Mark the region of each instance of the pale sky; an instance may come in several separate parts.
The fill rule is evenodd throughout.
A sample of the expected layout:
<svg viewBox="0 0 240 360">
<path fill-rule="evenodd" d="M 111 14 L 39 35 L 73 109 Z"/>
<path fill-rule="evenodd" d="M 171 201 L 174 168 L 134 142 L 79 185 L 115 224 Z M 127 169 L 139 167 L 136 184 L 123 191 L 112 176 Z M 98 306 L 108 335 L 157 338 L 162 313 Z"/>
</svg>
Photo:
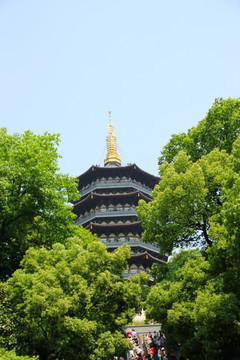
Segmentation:
<svg viewBox="0 0 240 360">
<path fill-rule="evenodd" d="M 122 164 L 135 163 L 145 171 L 158 176 L 158 158 L 162 148 L 174 133 L 185 132 L 203 118 L 217 97 L 240 97 L 240 0 L 175 0 L 169 1 L 155 0 L 0 0 L 0 126 L 7 128 L 9 133 L 23 133 L 26 129 L 38 134 L 49 133 L 61 133 L 59 152 L 63 157 L 59 163 L 61 172 L 76 176 L 84 172 L 93 164 L 103 165 L 106 152 L 106 141 L 108 122 L 108 110 L 112 110 L 112 123 L 117 137 L 118 153 L 122 160 Z"/>
</svg>

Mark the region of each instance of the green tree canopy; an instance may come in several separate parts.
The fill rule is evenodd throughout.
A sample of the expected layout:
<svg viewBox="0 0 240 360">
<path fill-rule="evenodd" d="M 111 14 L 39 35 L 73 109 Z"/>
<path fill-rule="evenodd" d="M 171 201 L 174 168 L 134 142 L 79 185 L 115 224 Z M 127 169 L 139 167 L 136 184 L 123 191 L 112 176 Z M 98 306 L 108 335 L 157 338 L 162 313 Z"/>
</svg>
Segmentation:
<svg viewBox="0 0 240 360">
<path fill-rule="evenodd" d="M 160 166 L 161 181 L 155 188 L 152 193 L 152 202 L 146 203 L 142 200 L 139 201 L 138 211 L 139 217 L 142 222 L 144 230 L 143 239 L 149 242 L 158 242 L 163 252 L 171 252 L 174 248 L 190 246 L 206 247 L 211 246 L 214 240 L 209 234 L 210 220 L 214 215 L 218 214 L 225 200 L 225 193 L 227 188 L 231 188 L 237 177 L 234 167 L 233 157 L 228 154 L 224 150 L 220 151 L 216 149 L 195 162 L 191 161 L 185 152 L 180 151 L 171 164 L 165 163 Z"/>
<path fill-rule="evenodd" d="M 14 334 L 17 340 L 17 348 L 21 354 L 33 355 L 38 354 L 42 360 L 59 359 L 78 360 L 76 359 L 87 360 L 108 359 L 115 354 L 120 356 L 120 352 L 128 347 L 128 343 L 123 335 L 119 331 L 123 325 L 127 325 L 141 305 L 139 296 L 141 291 L 140 285 L 135 281 L 123 281 L 123 272 L 127 266 L 126 258 L 130 257 L 130 250 L 127 245 L 119 248 L 114 254 L 108 253 L 106 247 L 86 230 L 80 228 L 81 238 L 71 238 L 65 244 L 55 243 L 50 251 L 45 248 L 29 248 L 21 263 L 22 269 L 17 270 L 7 282 L 6 295 L 10 304 L 9 308 L 11 321 L 14 325 Z"/>
<path fill-rule="evenodd" d="M 76 200 L 79 196 L 75 180 L 66 175 L 60 174 L 57 162 L 59 157 L 57 151 L 57 147 L 59 143 L 59 136 L 46 133 L 41 136 L 28 131 L 21 135 L 20 134 L 8 135 L 6 129 L 0 129 L 0 277 L 4 278 L 12 273 L 18 267 L 23 255 L 29 246 L 50 246 L 55 242 L 60 242 L 68 237 L 73 235 L 74 231 L 74 224 L 73 226 L 74 215 L 71 211 L 70 200 Z"/>
<path fill-rule="evenodd" d="M 158 275 L 157 279 L 158 283 L 151 290 L 146 301 L 146 313 L 149 318 L 155 321 L 163 324 L 163 330 L 166 334 L 167 339 L 166 346 L 170 351 L 178 350 L 186 357 L 192 360 L 230 359 L 238 351 L 240 351 L 239 310 L 240 299 L 235 292 L 234 285 L 227 291 L 222 277 L 216 277 L 213 272 L 212 263 L 208 261 L 196 250 L 183 251 L 176 253 L 165 267 L 164 272 L 164 278 L 159 278 L 159 272 L 153 271 Z"/>
<path fill-rule="evenodd" d="M 161 180 L 152 193 L 152 202 L 147 204 L 141 200 L 138 208 L 139 216 L 143 223 L 145 240 L 159 243 L 163 252 L 171 251 L 177 247 L 196 246 L 205 250 L 202 256 L 197 250 L 183 251 L 173 256 L 169 263 L 160 268 L 155 265 L 151 271 L 157 283 L 151 290 L 146 301 L 146 310 L 149 317 L 156 321 L 163 323 L 163 329 L 166 333 L 169 350 L 179 349 L 190 360 L 232 359 L 235 354 L 240 353 L 240 317 L 239 313 L 240 301 L 239 279 L 240 275 L 240 239 L 239 235 L 240 223 L 240 182 L 239 178 L 240 166 L 240 138 L 239 129 L 240 125 L 239 100 L 230 99 L 226 100 L 218 99 L 210 110 L 206 118 L 200 122 L 198 126 L 189 130 L 188 134 L 174 135 L 163 151 L 160 160 L 160 170 Z"/>
<path fill-rule="evenodd" d="M 8 350 L 0 347 L 0 359 L 3 360 L 37 360 L 38 358 L 38 357 L 20 356 L 16 355 L 16 354 L 14 350 Z"/>
<path fill-rule="evenodd" d="M 164 155 L 160 158 L 160 172 L 161 180 L 152 193 L 152 202 L 147 204 L 141 199 L 137 211 L 144 228 L 143 239 L 149 242 L 158 242 L 163 253 L 170 252 L 177 247 L 196 246 L 200 248 L 211 246 L 215 240 L 210 231 L 210 221 L 220 213 L 226 199 L 227 193 L 237 184 L 239 176 L 239 150 L 240 110 L 240 100 L 228 99 L 229 100 L 218 99 L 210 110 L 206 118 L 200 122 L 198 126 L 189 130 L 188 134 L 175 135 L 161 153 Z M 174 141 L 178 138 L 183 140 Z"/>
<path fill-rule="evenodd" d="M 192 161 L 195 161 L 207 154 L 217 147 L 220 150 L 225 150 L 231 154 L 232 146 L 237 137 L 240 133 L 240 99 L 227 99 L 217 98 L 204 119 L 199 122 L 197 126 L 188 130 L 188 133 L 174 134 L 167 145 L 165 145 L 161 153 L 159 160 L 160 165 L 165 161 L 169 163 L 173 161 L 175 157 L 180 150 L 184 150 L 189 156 Z"/>
</svg>

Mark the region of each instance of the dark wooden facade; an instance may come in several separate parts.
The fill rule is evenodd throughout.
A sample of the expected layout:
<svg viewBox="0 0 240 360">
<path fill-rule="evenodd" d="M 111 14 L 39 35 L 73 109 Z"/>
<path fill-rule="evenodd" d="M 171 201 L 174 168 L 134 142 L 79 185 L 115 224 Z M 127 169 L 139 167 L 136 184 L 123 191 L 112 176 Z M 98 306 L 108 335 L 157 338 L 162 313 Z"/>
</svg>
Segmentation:
<svg viewBox="0 0 240 360">
<path fill-rule="evenodd" d="M 131 257 L 129 260 L 129 271 L 124 275 L 129 276 L 144 271 L 148 273 L 153 263 L 157 263 L 161 264 L 167 262 L 167 257 L 160 255 L 158 246 L 155 244 L 148 244 L 141 241 L 142 227 L 137 215 L 136 208 L 139 200 L 151 201 L 150 195 L 154 187 L 158 183 L 160 179 L 142 170 L 135 164 L 124 166 L 114 164 L 113 166 L 92 166 L 83 174 L 79 176 L 79 189 L 81 196 L 80 201 L 74 204 L 74 212 L 77 216 L 76 224 L 85 227 L 98 236 L 107 246 L 109 251 L 113 251 L 124 243 L 130 244 L 131 250 Z"/>
</svg>

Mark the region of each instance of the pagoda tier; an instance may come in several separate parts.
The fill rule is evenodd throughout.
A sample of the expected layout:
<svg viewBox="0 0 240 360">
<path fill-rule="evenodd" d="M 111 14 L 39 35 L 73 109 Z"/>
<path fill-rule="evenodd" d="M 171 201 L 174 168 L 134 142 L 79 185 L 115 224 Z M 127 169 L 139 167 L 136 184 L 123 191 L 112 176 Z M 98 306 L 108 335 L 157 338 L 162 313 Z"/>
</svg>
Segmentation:
<svg viewBox="0 0 240 360">
<path fill-rule="evenodd" d="M 127 203 L 132 205 L 137 206 L 139 200 L 142 199 L 148 202 L 152 199 L 139 191 L 134 191 L 129 193 L 123 192 L 125 193 L 109 194 L 102 194 L 95 192 L 88 195 L 75 204 L 74 209 L 74 213 L 79 216 L 85 213 L 90 211 L 94 208 L 102 208 L 109 209 L 112 205 L 115 209 L 119 205 L 125 205 L 127 201 Z"/>
<path fill-rule="evenodd" d="M 166 262 L 163 260 L 153 256 L 146 251 L 143 251 L 145 252 L 134 254 L 132 254 L 131 257 L 129 261 L 130 269 L 134 263 L 135 266 L 136 264 L 136 268 L 137 268 L 142 265 L 145 269 L 146 268 L 150 265 L 150 266 L 155 263 L 162 264 L 163 264 Z"/>
<path fill-rule="evenodd" d="M 112 222 L 108 224 L 106 223 L 99 224 L 94 222 L 90 223 L 86 228 L 90 230 L 94 233 L 97 234 L 98 237 L 107 239 L 111 234 L 115 235 L 115 238 L 118 238 L 120 234 L 123 234 L 126 238 L 130 234 L 133 236 L 140 236 L 143 230 L 142 225 L 140 221 L 130 221 L 127 223 L 112 223 Z"/>
<path fill-rule="evenodd" d="M 149 195 L 153 189 L 155 185 L 159 183 L 160 178 L 152 175 L 140 169 L 136 164 L 131 164 L 133 165 L 110 167 L 105 167 L 93 166 L 89 168 L 86 172 L 79 177 L 79 190 L 82 196 L 84 196 L 90 192 L 91 192 L 91 188 L 89 191 L 84 191 L 91 187 L 91 185 L 97 184 L 98 189 L 104 188 L 108 188 L 108 185 L 112 185 L 115 184 L 115 189 L 123 189 L 132 185 L 134 189 L 139 190 L 145 192 Z M 138 189 L 137 185 L 140 187 Z"/>
</svg>

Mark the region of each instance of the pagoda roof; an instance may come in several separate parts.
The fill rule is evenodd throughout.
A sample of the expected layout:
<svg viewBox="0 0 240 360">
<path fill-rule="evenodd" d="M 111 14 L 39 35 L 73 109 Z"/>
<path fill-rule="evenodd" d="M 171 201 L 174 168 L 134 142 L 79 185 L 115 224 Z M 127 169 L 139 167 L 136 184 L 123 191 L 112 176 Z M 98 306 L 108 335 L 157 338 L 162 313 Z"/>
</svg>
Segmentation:
<svg viewBox="0 0 240 360">
<path fill-rule="evenodd" d="M 134 191 L 134 192 L 118 194 L 102 194 L 94 192 L 93 192 L 84 198 L 82 199 L 74 205 L 74 213 L 75 213 L 80 210 L 82 209 L 80 208 L 86 209 L 91 206 L 94 205 L 112 203 L 120 203 L 124 201 L 125 201 L 125 203 L 136 199 L 138 200 L 142 199 L 146 201 L 147 202 L 151 201 L 150 197 L 144 194 L 139 191 Z"/>
<path fill-rule="evenodd" d="M 104 166 L 106 167 L 96 166 L 92 165 L 87 171 L 78 177 L 79 181 L 79 187 L 80 189 L 85 186 L 89 184 L 90 181 L 93 181 L 103 177 L 106 178 L 112 177 L 113 178 L 118 177 L 120 178 L 124 176 L 132 178 L 141 181 L 153 189 L 155 185 L 159 183 L 160 178 L 144 171 L 135 164 L 131 164 L 126 166 L 110 166 L 112 167 Z"/>
<path fill-rule="evenodd" d="M 145 251 L 145 252 L 137 254 L 133 254 L 128 260 L 129 265 L 135 264 L 136 265 L 142 265 L 146 268 L 147 267 L 152 267 L 150 266 L 154 263 L 162 264 L 166 264 L 166 261 L 157 257 L 153 256 L 147 251 Z M 162 257 L 165 257 L 161 255 L 159 255 Z"/>
<path fill-rule="evenodd" d="M 107 223 L 102 224 L 92 223 L 92 222 L 85 228 L 91 230 L 92 233 L 96 233 L 99 235 L 104 234 L 109 235 L 112 233 L 118 235 L 120 232 L 128 234 L 129 232 L 134 233 L 142 233 L 143 229 L 142 228 L 142 223 L 139 221 L 134 221 L 136 222 L 127 223 L 105 224 Z"/>
<path fill-rule="evenodd" d="M 147 243 L 142 241 L 138 241 L 138 240 L 133 241 L 129 240 L 131 241 L 120 242 L 122 241 L 110 242 L 106 241 L 104 243 L 110 251 L 114 251 L 119 247 L 123 245 L 124 243 L 130 246 L 131 250 L 135 252 L 130 256 L 139 256 L 143 254 L 149 254 L 154 258 L 160 259 L 164 261 L 167 261 L 167 256 L 165 255 L 160 254 L 159 249 L 159 247 L 157 247 L 152 244 Z"/>
</svg>

